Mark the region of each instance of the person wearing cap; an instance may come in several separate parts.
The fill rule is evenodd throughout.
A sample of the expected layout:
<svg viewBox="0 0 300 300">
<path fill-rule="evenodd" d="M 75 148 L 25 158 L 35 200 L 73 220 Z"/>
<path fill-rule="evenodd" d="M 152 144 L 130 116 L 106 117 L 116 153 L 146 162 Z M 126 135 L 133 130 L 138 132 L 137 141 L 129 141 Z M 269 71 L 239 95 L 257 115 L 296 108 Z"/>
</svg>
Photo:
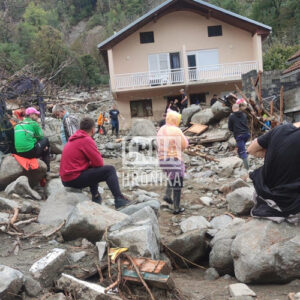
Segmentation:
<svg viewBox="0 0 300 300">
<path fill-rule="evenodd" d="M 16 125 L 14 133 L 15 141 L 16 154 L 22 157 L 27 158 L 41 158 L 45 162 L 47 166 L 47 170 L 50 171 L 50 151 L 49 142 L 48 138 L 44 137 L 42 130 L 40 126 L 37 122 L 40 114 L 34 107 L 28 107 L 25 112 L 25 117 L 23 121 Z"/>
<path fill-rule="evenodd" d="M 235 139 L 237 144 L 239 157 L 243 160 L 245 168 L 248 170 L 249 168 L 247 150 L 246 152 L 245 146 L 250 136 L 250 134 L 248 126 L 248 122 L 246 114 L 240 110 L 239 104 L 235 103 L 232 107 L 233 112 L 230 116 L 228 122 L 228 129 L 233 132 L 234 136 Z"/>
</svg>

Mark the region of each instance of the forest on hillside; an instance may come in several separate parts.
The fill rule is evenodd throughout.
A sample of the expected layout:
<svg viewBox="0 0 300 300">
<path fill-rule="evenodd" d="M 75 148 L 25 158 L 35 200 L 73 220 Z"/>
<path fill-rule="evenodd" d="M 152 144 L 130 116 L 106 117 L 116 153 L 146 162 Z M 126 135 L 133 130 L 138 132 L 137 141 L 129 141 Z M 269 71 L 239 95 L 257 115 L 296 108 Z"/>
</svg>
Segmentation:
<svg viewBox="0 0 300 300">
<path fill-rule="evenodd" d="M 0 74 L 11 75 L 29 65 L 39 77 L 43 77 L 62 86 L 70 85 L 89 88 L 101 84 L 108 84 L 107 70 L 97 50 L 96 44 L 122 28 L 163 1 L 159 0 L 0 0 Z M 272 34 L 264 44 L 264 58 L 265 70 L 282 69 L 286 68 L 286 61 L 300 46 L 300 0 L 210 0 L 211 3 L 269 25 L 273 28 Z"/>
</svg>

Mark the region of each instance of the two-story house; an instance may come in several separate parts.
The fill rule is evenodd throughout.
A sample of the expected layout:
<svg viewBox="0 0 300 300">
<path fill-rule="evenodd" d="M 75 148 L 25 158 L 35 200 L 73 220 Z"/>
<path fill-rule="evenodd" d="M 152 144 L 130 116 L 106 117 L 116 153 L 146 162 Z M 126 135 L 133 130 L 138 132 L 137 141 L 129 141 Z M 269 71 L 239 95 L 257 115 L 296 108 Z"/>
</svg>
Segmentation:
<svg viewBox="0 0 300 300">
<path fill-rule="evenodd" d="M 121 113 L 125 118 L 121 123 L 122 128 L 130 127 L 132 118 L 148 118 L 154 121 L 161 121 L 168 100 L 179 97 L 179 89 L 184 88 L 190 103 L 204 102 L 208 104 L 214 93 L 220 96 L 235 89 L 235 83 L 241 88 L 241 75 L 253 69 L 263 70 L 262 53 L 262 42 L 270 33 L 271 27 L 200 0 L 167 0 L 120 31 L 98 45 L 99 49 L 107 64 L 109 70 L 111 89 L 116 102 Z"/>
</svg>

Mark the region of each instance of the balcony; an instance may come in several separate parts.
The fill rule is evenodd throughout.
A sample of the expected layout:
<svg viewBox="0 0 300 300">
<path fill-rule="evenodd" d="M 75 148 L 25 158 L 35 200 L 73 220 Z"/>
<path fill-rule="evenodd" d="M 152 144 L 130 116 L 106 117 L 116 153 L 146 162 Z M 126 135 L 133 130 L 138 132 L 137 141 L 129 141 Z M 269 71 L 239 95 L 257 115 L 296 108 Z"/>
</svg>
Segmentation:
<svg viewBox="0 0 300 300">
<path fill-rule="evenodd" d="M 249 62 L 226 63 L 227 64 L 210 65 L 198 67 L 184 68 L 168 70 L 164 70 L 155 72 L 143 72 L 137 73 L 117 74 L 114 78 L 114 91 L 120 91 L 151 88 L 178 85 L 184 85 L 219 82 L 234 80 L 241 80 L 241 75 L 255 69 L 258 70 L 258 63 L 255 61 L 247 61 Z"/>
</svg>

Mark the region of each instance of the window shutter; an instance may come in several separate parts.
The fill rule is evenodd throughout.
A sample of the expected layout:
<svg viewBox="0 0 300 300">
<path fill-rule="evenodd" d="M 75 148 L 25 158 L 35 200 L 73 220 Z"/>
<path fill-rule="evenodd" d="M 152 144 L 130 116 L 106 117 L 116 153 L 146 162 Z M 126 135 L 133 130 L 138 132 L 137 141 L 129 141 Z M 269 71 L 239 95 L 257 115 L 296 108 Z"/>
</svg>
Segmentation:
<svg viewBox="0 0 300 300">
<path fill-rule="evenodd" d="M 170 64 L 169 53 L 160 53 L 159 56 L 159 60 L 160 70 L 169 70 L 170 68 Z"/>
<path fill-rule="evenodd" d="M 150 54 L 149 56 L 148 54 L 148 59 L 149 71 L 151 72 L 155 71 L 153 72 L 160 70 L 158 56 L 157 54 Z"/>
<path fill-rule="evenodd" d="M 197 67 L 212 65 L 218 65 L 219 63 L 219 54 L 217 49 L 213 49 L 211 50 L 202 50 L 197 52 Z"/>
</svg>

